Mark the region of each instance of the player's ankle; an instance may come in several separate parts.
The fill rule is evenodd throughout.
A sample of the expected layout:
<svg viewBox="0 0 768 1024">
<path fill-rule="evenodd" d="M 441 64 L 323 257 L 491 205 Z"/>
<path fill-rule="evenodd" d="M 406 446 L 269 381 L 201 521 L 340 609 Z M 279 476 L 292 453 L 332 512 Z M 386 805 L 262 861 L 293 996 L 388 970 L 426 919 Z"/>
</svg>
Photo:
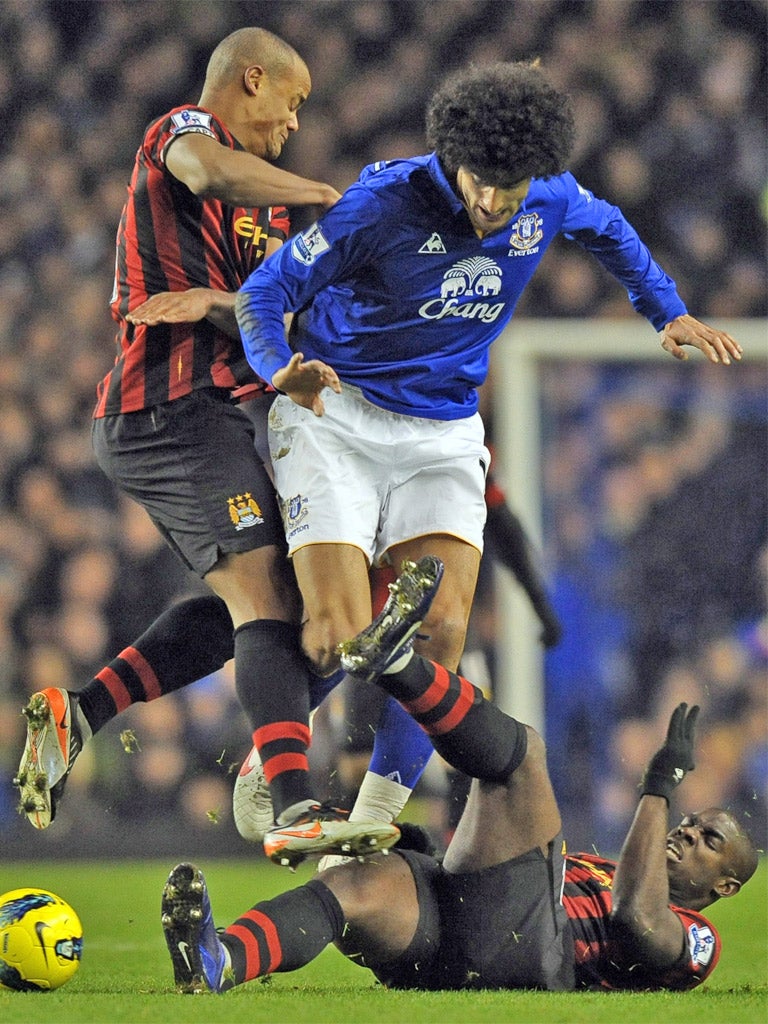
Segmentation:
<svg viewBox="0 0 768 1024">
<path fill-rule="evenodd" d="M 413 790 L 396 781 L 368 771 L 362 782 L 353 808 L 349 817 L 351 822 L 370 821 L 392 822 L 399 816 Z"/>
</svg>

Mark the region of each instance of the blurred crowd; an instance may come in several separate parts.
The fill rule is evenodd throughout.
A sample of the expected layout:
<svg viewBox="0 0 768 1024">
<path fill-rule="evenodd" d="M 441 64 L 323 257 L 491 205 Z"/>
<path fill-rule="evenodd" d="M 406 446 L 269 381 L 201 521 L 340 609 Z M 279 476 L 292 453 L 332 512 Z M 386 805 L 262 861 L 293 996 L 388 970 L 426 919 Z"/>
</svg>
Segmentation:
<svg viewBox="0 0 768 1024">
<path fill-rule="evenodd" d="M 151 117 L 198 97 L 208 56 L 219 39 L 241 25 L 260 24 L 290 40 L 309 64 L 314 88 L 281 165 L 343 189 L 369 161 L 424 152 L 423 109 L 429 92 L 452 68 L 466 63 L 539 56 L 556 84 L 573 95 L 579 137 L 571 168 L 582 184 L 619 205 L 676 280 L 693 313 L 705 319 L 766 316 L 766 4 L 760 0 L 320 0 L 252 2 L 173 0 L 4 0 L 0 5 L 0 106 L 4 128 L 0 177 L 0 825 L 8 839 L 48 853 L 88 832 L 95 842 L 171 834 L 171 816 L 192 835 L 238 849 L 229 807 L 233 771 L 250 744 L 228 671 L 208 679 L 179 697 L 132 710 L 104 730 L 80 759 L 56 827 L 38 837 L 17 817 L 10 784 L 23 741 L 22 707 L 28 695 L 47 684 L 77 688 L 146 627 L 169 602 L 202 586 L 182 569 L 138 508 L 117 494 L 93 462 L 88 431 L 96 384 L 112 363 L 114 330 L 108 314 L 116 227 L 136 146 Z M 640 766 L 673 699 L 703 699 L 707 716 L 701 802 L 735 802 L 764 829 L 766 796 L 765 379 L 761 364 L 714 376 L 702 368 L 693 387 L 646 368 L 636 377 L 571 363 L 545 377 L 549 424 L 545 452 L 547 569 L 567 635 L 547 659 L 548 724 L 556 784 L 569 816 L 614 840 L 626 820 Z M 572 245 L 554 245 L 521 304 L 519 316 L 634 316 L 621 289 Z M 332 763 L 325 737 L 345 734 L 339 708 L 319 721 L 317 764 Z M 473 629 L 486 649 L 492 686 L 492 616 L 484 589 Z"/>
<path fill-rule="evenodd" d="M 542 370 L 544 519 L 552 599 L 566 627 L 561 643 L 546 656 L 547 735 L 555 789 L 562 797 L 569 834 L 579 836 L 581 848 L 597 835 L 605 850 L 615 849 L 635 808 L 638 780 L 677 702 L 702 706 L 698 755 L 699 770 L 688 779 L 681 799 L 696 806 L 731 806 L 760 835 L 765 836 L 768 780 L 768 439 L 768 368 L 765 363 L 742 364 L 737 377 L 702 362 L 681 372 L 675 363 L 625 364 L 554 363 Z"/>
</svg>

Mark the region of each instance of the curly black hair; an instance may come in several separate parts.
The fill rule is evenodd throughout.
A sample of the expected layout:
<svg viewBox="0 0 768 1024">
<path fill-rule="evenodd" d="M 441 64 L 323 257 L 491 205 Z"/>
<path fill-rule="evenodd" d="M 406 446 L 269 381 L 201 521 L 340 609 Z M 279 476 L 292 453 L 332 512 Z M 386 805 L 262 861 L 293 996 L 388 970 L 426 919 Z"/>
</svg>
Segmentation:
<svg viewBox="0 0 768 1024">
<path fill-rule="evenodd" d="M 574 121 L 569 99 L 550 84 L 534 62 L 499 62 L 491 65 L 470 68 L 450 76 L 431 98 L 427 110 L 426 122 L 428 146 L 436 152 L 447 174 L 455 175 L 461 165 L 480 176 L 483 181 L 501 187 L 510 187 L 530 177 L 546 178 L 563 172 L 574 142 Z"/>
</svg>

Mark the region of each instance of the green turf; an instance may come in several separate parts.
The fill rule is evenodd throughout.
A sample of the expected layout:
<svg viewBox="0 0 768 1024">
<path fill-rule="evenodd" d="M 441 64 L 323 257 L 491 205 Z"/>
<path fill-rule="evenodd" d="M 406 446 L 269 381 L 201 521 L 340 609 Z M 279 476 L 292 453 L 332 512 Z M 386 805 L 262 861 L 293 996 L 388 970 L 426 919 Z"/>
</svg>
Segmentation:
<svg viewBox="0 0 768 1024">
<path fill-rule="evenodd" d="M 0 866 L 0 893 L 26 884 L 51 889 L 73 904 L 84 924 L 84 960 L 78 973 L 68 985 L 52 994 L 0 992 L 1 1024 L 198 1024 L 340 1024 L 375 1021 L 384 1024 L 561 1024 L 651 1024 L 672 1018 L 702 1018 L 710 1024 L 764 1024 L 768 1018 L 767 896 L 768 870 L 764 861 L 744 894 L 710 908 L 710 915 L 724 937 L 724 953 L 710 983 L 690 994 L 547 993 L 400 993 L 383 990 L 366 970 L 353 966 L 332 949 L 300 971 L 249 984 L 223 996 L 180 996 L 173 992 L 169 965 L 159 923 L 160 891 L 172 863 L 97 861 L 92 862 L 6 863 Z M 293 875 L 262 860 L 200 861 L 208 880 L 217 921 L 225 924 L 256 902 L 311 877 L 308 866 Z"/>
</svg>

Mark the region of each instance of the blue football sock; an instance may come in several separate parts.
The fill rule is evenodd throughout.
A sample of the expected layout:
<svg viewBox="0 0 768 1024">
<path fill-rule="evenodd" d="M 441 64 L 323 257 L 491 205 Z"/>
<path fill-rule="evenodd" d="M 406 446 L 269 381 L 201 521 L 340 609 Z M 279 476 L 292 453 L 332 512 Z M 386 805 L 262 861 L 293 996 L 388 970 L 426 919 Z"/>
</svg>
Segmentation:
<svg viewBox="0 0 768 1024">
<path fill-rule="evenodd" d="M 325 698 L 345 677 L 346 672 L 342 669 L 338 669 L 333 674 L 327 677 L 322 677 L 312 673 L 309 691 L 310 699 L 310 710 L 313 711 L 322 703 Z"/>
<path fill-rule="evenodd" d="M 384 706 L 375 734 L 373 751 L 368 770 L 383 777 L 392 777 L 403 786 L 413 789 L 420 778 L 434 750 L 431 740 L 425 732 L 394 698 L 389 698 Z"/>
</svg>

